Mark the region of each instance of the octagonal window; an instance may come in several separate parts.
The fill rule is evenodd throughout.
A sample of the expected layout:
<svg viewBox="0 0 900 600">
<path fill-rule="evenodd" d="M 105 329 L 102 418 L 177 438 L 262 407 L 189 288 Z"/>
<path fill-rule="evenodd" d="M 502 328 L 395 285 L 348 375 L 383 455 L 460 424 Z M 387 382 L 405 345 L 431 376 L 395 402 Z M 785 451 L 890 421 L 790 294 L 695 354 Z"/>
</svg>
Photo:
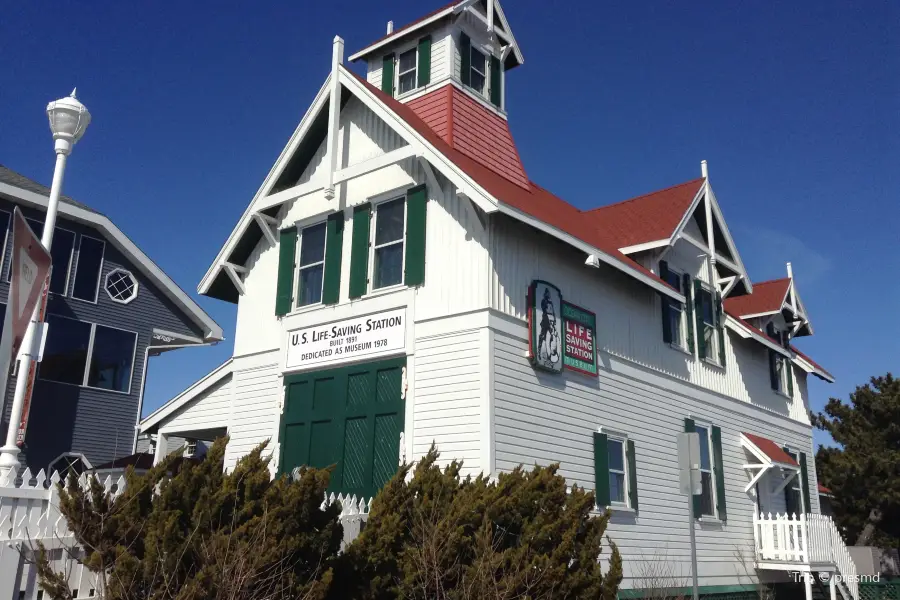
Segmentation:
<svg viewBox="0 0 900 600">
<path fill-rule="evenodd" d="M 112 270 L 107 274 L 105 282 L 105 289 L 110 298 L 114 301 L 119 303 L 126 304 L 130 302 L 137 296 L 138 290 L 138 283 L 133 274 L 124 269 L 117 268 Z"/>
</svg>

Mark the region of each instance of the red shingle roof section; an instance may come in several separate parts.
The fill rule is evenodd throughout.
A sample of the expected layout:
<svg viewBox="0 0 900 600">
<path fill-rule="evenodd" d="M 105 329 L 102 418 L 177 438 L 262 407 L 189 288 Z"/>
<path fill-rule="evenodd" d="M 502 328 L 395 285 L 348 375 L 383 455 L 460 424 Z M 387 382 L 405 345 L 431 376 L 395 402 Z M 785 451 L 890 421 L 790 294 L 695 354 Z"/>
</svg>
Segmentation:
<svg viewBox="0 0 900 600">
<path fill-rule="evenodd" d="M 818 483 L 818 493 L 821 494 L 825 494 L 827 495 L 832 493 L 832 491 L 828 488 L 820 483 Z"/>
<path fill-rule="evenodd" d="M 780 447 L 771 440 L 763 437 L 744 432 L 742 433 L 751 443 L 771 460 L 776 463 L 784 464 L 799 467 L 797 461 L 792 458 Z"/>
<path fill-rule="evenodd" d="M 705 180 L 701 178 L 614 204 L 597 208 L 587 212 L 595 226 L 603 237 L 619 248 L 670 238 L 699 191 Z"/>
<path fill-rule="evenodd" d="M 619 261 L 632 270 L 640 273 L 670 288 L 670 286 L 656 275 L 624 254 L 599 235 L 596 229 L 585 217 L 585 213 L 530 181 L 528 190 L 524 188 L 454 148 L 429 126 L 407 105 L 400 102 L 376 88 L 358 75 L 347 70 L 360 84 L 453 163 L 482 187 L 492 196 L 500 200 L 505 204 L 539 220 L 600 250 Z"/>
<path fill-rule="evenodd" d="M 452 85 L 446 85 L 435 91 L 413 100 L 407 104 L 419 117 L 451 146 L 495 172 L 528 190 L 529 182 L 511 134 L 507 120 L 483 106 L 472 97 Z"/>
<path fill-rule="evenodd" d="M 748 295 L 726 298 L 725 307 L 728 313 L 746 316 L 779 311 L 784 303 L 790 283 L 790 278 L 782 278 L 753 284 L 753 293 Z"/>
</svg>

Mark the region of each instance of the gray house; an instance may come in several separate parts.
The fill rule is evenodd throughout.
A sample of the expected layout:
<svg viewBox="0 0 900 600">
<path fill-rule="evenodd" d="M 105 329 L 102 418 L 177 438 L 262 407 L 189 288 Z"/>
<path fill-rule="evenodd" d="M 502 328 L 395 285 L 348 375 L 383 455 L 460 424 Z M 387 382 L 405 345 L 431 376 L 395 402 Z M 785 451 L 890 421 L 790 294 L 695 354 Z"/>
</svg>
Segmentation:
<svg viewBox="0 0 900 600">
<path fill-rule="evenodd" d="M 136 426 L 140 417 L 149 357 L 183 347 L 213 344 L 223 339 L 222 329 L 107 217 L 67 197 L 62 197 L 51 251 L 53 268 L 47 306 L 48 331 L 42 361 L 37 368 L 22 459 L 32 470 L 73 466 L 90 468 L 136 451 Z M 13 207 L 17 206 L 40 237 L 50 189 L 0 165 L 0 328 L 6 311 L 12 238 L 11 227 Z M 11 377 L 3 400 L 1 435 L 6 436 L 16 376 Z"/>
</svg>

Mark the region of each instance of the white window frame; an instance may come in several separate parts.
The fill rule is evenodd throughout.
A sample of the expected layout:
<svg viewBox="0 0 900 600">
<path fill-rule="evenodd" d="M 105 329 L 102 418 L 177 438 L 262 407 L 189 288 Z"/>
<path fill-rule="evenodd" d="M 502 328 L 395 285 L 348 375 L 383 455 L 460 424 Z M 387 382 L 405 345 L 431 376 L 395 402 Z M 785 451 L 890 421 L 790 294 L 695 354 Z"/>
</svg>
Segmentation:
<svg viewBox="0 0 900 600">
<path fill-rule="evenodd" d="M 407 225 L 408 212 L 406 202 L 408 188 L 404 188 L 402 192 L 392 192 L 372 201 L 372 211 L 369 243 L 371 249 L 368 268 L 368 293 L 379 293 L 405 287 L 405 268 Z M 403 250 L 401 254 L 401 281 L 397 284 L 376 288 L 374 280 L 374 273 L 376 249 L 403 242 Z M 402 202 L 404 214 L 402 239 L 375 247 L 377 229 L 378 207 L 395 200 Z"/>
<path fill-rule="evenodd" d="M 294 297 L 293 302 L 293 310 L 301 310 L 322 305 L 322 300 L 324 289 L 325 264 L 327 259 L 327 220 L 317 217 L 314 219 L 307 219 L 303 221 L 295 223 L 298 232 L 295 250 L 296 261 L 295 272 L 295 289 L 291 291 Z M 322 261 L 313 263 L 301 267 L 300 262 L 301 261 L 302 235 L 304 230 L 324 224 L 326 234 L 323 243 L 323 256 Z M 322 264 L 322 287 L 320 291 L 320 298 L 318 302 L 300 305 L 299 291 L 300 275 L 302 270 L 319 265 Z"/>
<path fill-rule="evenodd" d="M 680 351 L 691 352 L 687 347 L 687 327 L 685 306 L 682 303 L 674 302 L 669 303 L 673 310 L 679 311 L 680 317 L 678 320 L 678 329 L 677 336 L 673 333 L 671 345 Z M 668 267 L 669 272 L 676 275 L 678 279 L 678 288 L 681 294 L 688 297 L 684 288 L 684 272 L 676 268 Z"/>
<path fill-rule="evenodd" d="M 196 453 L 198 445 L 197 440 L 185 440 L 185 444 L 184 457 L 188 458 L 192 458 Z"/>
<path fill-rule="evenodd" d="M 136 364 L 137 354 L 137 347 L 139 336 L 138 332 L 102 323 L 91 322 L 52 313 L 53 317 L 89 324 L 90 328 L 89 342 L 87 349 L 87 355 L 81 384 L 76 384 L 48 379 L 41 377 L 40 367 L 37 372 L 36 378 L 45 381 L 56 384 L 73 386 L 123 395 L 130 395 L 133 383 L 133 378 Z M 124 391 L 115 390 L 88 385 L 90 370 L 92 363 L 96 329 L 98 325 L 107 328 L 125 332 L 133 335 L 134 337 L 131 366 L 128 379 L 128 389 Z"/>
<path fill-rule="evenodd" d="M 138 295 L 139 288 L 139 284 L 138 280 L 131 271 L 120 267 L 116 267 L 108 272 L 105 277 L 103 285 L 104 289 L 111 301 L 120 304 L 126 305 L 135 300 Z M 118 299 L 113 297 L 108 288 L 109 284 L 109 280 L 113 274 L 123 273 L 127 275 L 132 279 L 134 286 L 132 294 L 126 299 Z"/>
<path fill-rule="evenodd" d="M 105 255 L 106 241 L 102 239 L 93 236 L 82 234 L 79 239 L 78 244 L 79 250 L 78 257 L 75 261 L 74 269 L 72 269 L 73 275 L 73 284 L 71 298 L 75 300 L 92 304 L 97 304 L 99 297 L 99 291 L 101 280 L 103 279 L 102 275 L 105 264 Z M 78 263 L 80 262 L 81 246 L 81 240 L 86 237 L 103 244 L 103 249 L 101 253 L 101 258 L 98 275 L 97 284 L 95 291 L 95 295 L 93 301 L 80 298 L 74 296 L 74 285 L 77 275 Z"/>
<path fill-rule="evenodd" d="M 808 509 L 805 505 L 805 501 L 803 491 L 803 485 L 805 485 L 802 476 L 802 471 L 798 468 L 793 480 L 787 487 L 795 489 L 798 495 L 798 502 L 801 513 L 805 513 Z M 787 454 L 799 464 L 800 462 L 800 451 L 785 443 L 783 446 Z M 785 512 L 787 513 L 788 506 L 785 504 Z"/>
<path fill-rule="evenodd" d="M 701 463 L 700 473 L 708 472 L 710 476 L 710 490 L 712 514 L 704 514 L 694 515 L 695 518 L 718 519 L 717 502 L 716 477 L 716 469 L 715 454 L 713 450 L 712 431 L 713 426 L 708 423 L 694 421 L 695 433 L 698 428 L 706 430 L 706 441 L 710 468 L 707 470 L 702 468 Z"/>
<path fill-rule="evenodd" d="M 415 92 L 419 89 L 418 80 L 418 64 L 419 60 L 418 49 L 418 40 L 396 51 L 396 61 L 394 77 L 394 89 L 397 90 L 397 97 L 399 98 Z M 400 56 L 412 50 L 415 54 L 414 68 L 411 70 L 414 74 L 414 85 L 411 89 L 404 92 L 400 92 Z M 410 69 L 401 73 L 404 74 L 409 73 Z"/>
<path fill-rule="evenodd" d="M 721 366 L 720 359 L 720 346 L 719 331 L 715 323 L 717 316 L 717 308 L 715 300 L 716 296 L 715 292 L 712 287 L 701 281 L 701 289 L 705 292 L 709 294 L 711 305 L 713 319 L 713 323 L 709 325 L 712 329 L 712 343 L 707 345 L 704 341 L 704 346 L 707 351 L 708 356 L 699 356 L 700 359 L 717 366 Z M 701 309 L 701 320 L 703 323 L 703 331 L 699 331 L 697 334 L 705 339 L 705 331 L 707 324 L 702 314 L 702 306 Z M 697 345 L 699 355 L 699 342 Z"/>
<path fill-rule="evenodd" d="M 624 500 L 620 501 L 610 498 L 610 502 L 611 506 L 615 506 L 631 508 L 630 503 L 630 482 L 629 478 L 627 448 L 628 440 L 627 436 L 610 432 L 606 432 L 607 438 L 607 444 L 611 441 L 620 443 L 621 447 L 623 468 L 621 471 L 613 469 L 609 464 L 609 457 L 607 463 L 607 467 L 608 473 L 622 474 L 623 479 L 623 492 Z M 607 453 L 609 453 L 609 446 L 607 446 Z"/>
<path fill-rule="evenodd" d="M 481 45 L 477 45 L 471 43 L 471 36 L 470 38 L 470 51 L 469 64 L 470 68 L 469 81 L 469 88 L 484 98 L 488 98 L 488 92 L 490 88 L 490 58 L 493 54 L 489 51 L 485 51 Z M 484 84 L 483 89 L 479 90 L 472 85 L 472 70 L 482 75 L 484 79 Z M 477 52 L 484 57 L 483 68 L 485 72 L 483 74 L 475 68 L 472 52 Z"/>
</svg>

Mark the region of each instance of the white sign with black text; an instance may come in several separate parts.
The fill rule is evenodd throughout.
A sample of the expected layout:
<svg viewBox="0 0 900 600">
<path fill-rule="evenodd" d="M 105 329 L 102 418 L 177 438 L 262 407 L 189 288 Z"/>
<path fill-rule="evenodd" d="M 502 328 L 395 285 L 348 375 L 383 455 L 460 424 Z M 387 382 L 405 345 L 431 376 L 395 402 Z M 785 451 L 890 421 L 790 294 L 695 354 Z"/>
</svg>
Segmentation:
<svg viewBox="0 0 900 600">
<path fill-rule="evenodd" d="M 401 308 L 351 319 L 289 331 L 287 337 L 286 370 L 301 369 L 317 365 L 337 363 L 395 353 L 404 350 L 406 345 L 406 308 Z"/>
</svg>

